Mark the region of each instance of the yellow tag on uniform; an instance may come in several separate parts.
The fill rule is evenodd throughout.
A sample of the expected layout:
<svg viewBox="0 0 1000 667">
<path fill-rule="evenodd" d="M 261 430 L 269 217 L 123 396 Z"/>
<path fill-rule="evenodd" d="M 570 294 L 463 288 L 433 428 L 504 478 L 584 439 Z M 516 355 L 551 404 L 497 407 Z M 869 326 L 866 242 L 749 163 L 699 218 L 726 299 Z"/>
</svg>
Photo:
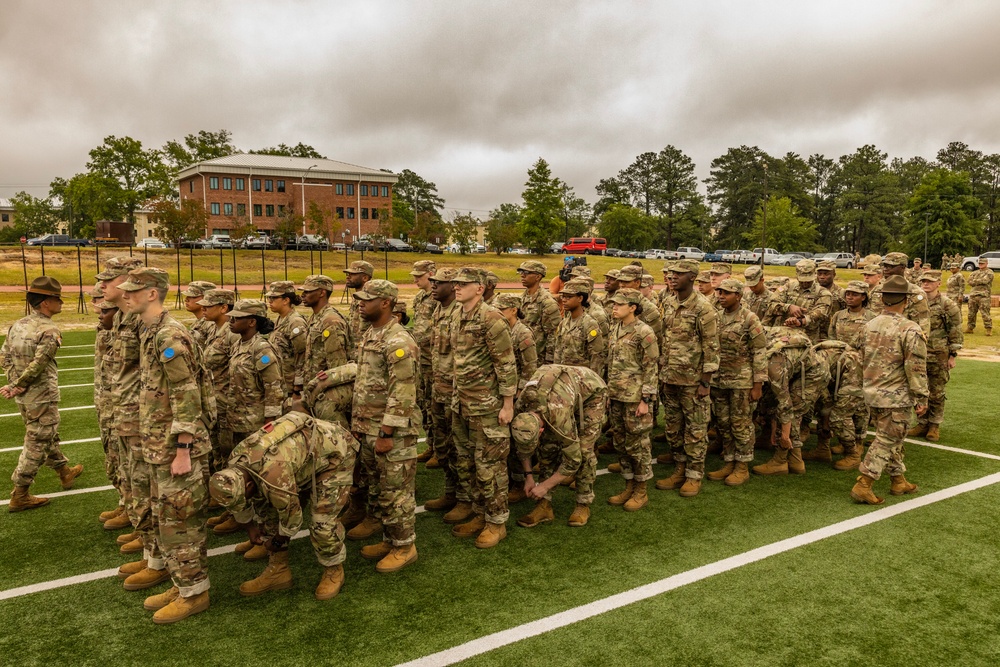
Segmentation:
<svg viewBox="0 0 1000 667">
<path fill-rule="evenodd" d="M 596 331 L 598 330 L 591 330 L 588 334 L 592 337 L 596 337 L 598 332 Z"/>
<path fill-rule="evenodd" d="M 402 349 L 397 349 L 395 353 L 395 355 L 399 358 L 403 358 L 405 355 L 405 351 Z"/>
<path fill-rule="evenodd" d="M 330 336 L 330 331 L 328 330 L 324 330 L 323 333 L 323 337 L 326 338 Z"/>
</svg>

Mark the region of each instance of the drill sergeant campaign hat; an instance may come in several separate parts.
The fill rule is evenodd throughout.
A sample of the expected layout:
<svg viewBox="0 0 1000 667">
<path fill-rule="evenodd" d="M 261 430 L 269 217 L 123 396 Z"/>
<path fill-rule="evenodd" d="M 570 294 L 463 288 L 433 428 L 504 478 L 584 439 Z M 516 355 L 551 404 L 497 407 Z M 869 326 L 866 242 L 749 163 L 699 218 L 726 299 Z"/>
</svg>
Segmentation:
<svg viewBox="0 0 1000 667">
<path fill-rule="evenodd" d="M 351 263 L 349 268 L 343 270 L 344 273 L 349 274 L 357 274 L 364 273 L 370 277 L 373 276 L 374 268 L 372 264 L 366 261 L 355 261 Z"/>
<path fill-rule="evenodd" d="M 305 292 L 321 289 L 332 292 L 334 289 L 334 283 L 333 279 L 325 275 L 320 274 L 316 275 L 311 275 L 307 276 L 304 283 L 300 289 Z"/>
<path fill-rule="evenodd" d="M 204 295 L 204 293 L 211 289 L 216 289 L 217 285 L 208 281 L 191 281 L 188 285 L 186 289 L 182 291 L 182 295 L 186 297 L 200 297 Z"/>
<path fill-rule="evenodd" d="M 252 299 L 246 299 L 237 302 L 234 309 L 229 312 L 229 316 L 234 318 L 245 317 L 267 317 L 267 308 L 263 301 Z"/>
<path fill-rule="evenodd" d="M 120 276 L 126 275 L 132 270 L 143 266 L 143 262 L 139 258 L 122 256 L 109 258 L 106 262 L 103 271 L 95 276 L 97 280 L 111 280 Z"/>
<path fill-rule="evenodd" d="M 41 276 L 34 279 L 29 287 L 25 292 L 29 294 L 36 294 L 55 297 L 61 297 L 61 285 L 59 281 L 54 278 L 47 276 Z"/>
<path fill-rule="evenodd" d="M 222 289 L 213 289 L 207 291 L 201 300 L 196 303 L 202 306 L 224 305 L 223 304 L 232 306 L 235 302 L 235 294 L 232 290 Z"/>
<path fill-rule="evenodd" d="M 119 285 L 119 289 L 130 292 L 153 288 L 166 291 L 169 287 L 169 276 L 167 272 L 161 269 L 148 267 L 134 269 L 128 273 L 128 279 L 123 283 Z"/>
<path fill-rule="evenodd" d="M 882 285 L 882 298 L 884 303 L 889 306 L 892 306 L 900 303 L 906 299 L 909 289 L 909 284 L 903 276 L 893 275 L 884 281 Z"/>
<path fill-rule="evenodd" d="M 744 271 L 744 276 L 746 284 L 749 288 L 755 286 L 763 280 L 764 272 L 760 265 L 753 265 L 748 267 Z"/>
<path fill-rule="evenodd" d="M 368 281 L 363 288 L 353 293 L 353 297 L 360 300 L 389 299 L 396 299 L 398 295 L 398 287 L 389 281 L 380 279 Z"/>
<path fill-rule="evenodd" d="M 289 296 L 295 294 L 296 288 L 292 281 L 275 281 L 270 283 L 266 297 L 276 297 Z"/>
</svg>

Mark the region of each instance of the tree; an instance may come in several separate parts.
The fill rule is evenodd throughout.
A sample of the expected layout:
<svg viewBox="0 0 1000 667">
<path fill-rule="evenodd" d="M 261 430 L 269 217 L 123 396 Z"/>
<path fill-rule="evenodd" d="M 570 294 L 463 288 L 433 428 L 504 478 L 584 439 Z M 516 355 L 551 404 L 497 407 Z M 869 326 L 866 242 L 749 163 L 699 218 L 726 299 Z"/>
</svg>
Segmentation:
<svg viewBox="0 0 1000 667">
<path fill-rule="evenodd" d="M 511 203 L 505 203 L 491 211 L 485 227 L 485 243 L 498 255 L 506 251 L 518 242 L 518 227 L 522 211 L 518 205 Z"/>
<path fill-rule="evenodd" d="M 80 173 L 67 180 L 60 177 L 54 178 L 50 185 L 50 199 L 61 201 L 60 217 L 69 222 L 69 233 L 80 238 L 94 238 L 97 220 L 121 220 L 124 216 L 124 208 L 120 198 L 121 190 L 117 181 L 98 173 Z"/>
<path fill-rule="evenodd" d="M 59 220 L 56 210 L 49 198 L 38 198 L 22 191 L 15 194 L 11 199 L 14 209 L 14 224 L 0 230 L 0 240 L 7 242 L 13 242 L 24 236 L 29 238 L 56 232 Z"/>
<path fill-rule="evenodd" d="M 863 255 L 876 251 L 880 252 L 897 247 L 901 224 L 900 214 L 902 203 L 897 176 L 888 169 L 886 153 L 880 151 L 873 145 L 865 145 L 850 155 L 842 156 L 839 160 L 840 169 L 836 176 L 837 198 L 837 213 L 843 228 L 842 233 L 848 244 L 848 248 Z"/>
<path fill-rule="evenodd" d="M 836 251 L 850 247 L 843 233 L 843 226 L 839 225 L 836 215 L 836 206 L 837 186 L 836 176 L 839 169 L 837 162 L 820 154 L 813 154 L 807 159 L 808 171 L 808 190 L 812 200 L 811 219 L 818 231 L 818 241 L 826 250 Z"/>
<path fill-rule="evenodd" d="M 296 239 L 302 228 L 304 220 L 303 216 L 295 213 L 293 207 L 289 207 L 277 216 L 272 237 L 280 242 L 283 249 L 290 245 L 294 246 Z"/>
<path fill-rule="evenodd" d="M 308 205 L 308 209 L 305 216 L 306 228 L 310 233 L 322 236 L 330 243 L 334 243 L 337 234 L 342 226 L 338 223 L 335 230 L 333 223 L 335 219 L 328 210 L 322 208 L 314 201 L 310 201 Z"/>
<path fill-rule="evenodd" d="M 564 235 L 564 239 L 587 234 L 593 222 L 593 212 L 591 206 L 583 199 L 575 194 L 574 188 L 564 182 L 560 181 L 561 189 L 561 198 L 563 202 Z"/>
<path fill-rule="evenodd" d="M 540 157 L 529 171 L 525 189 L 522 193 L 523 211 L 519 223 L 519 230 L 522 241 L 531 251 L 541 255 L 547 252 L 554 241 L 559 238 L 563 226 L 560 215 L 563 207 L 560 181 L 552 176 L 548 163 Z"/>
<path fill-rule="evenodd" d="M 157 150 L 145 150 L 140 142 L 130 137 L 118 138 L 112 135 L 105 138 L 103 144 L 89 151 L 90 160 L 86 166 L 92 172 L 113 180 L 120 186 L 119 197 L 127 220 L 134 224 L 136 209 L 146 201 L 157 196 L 166 196 L 172 193 L 172 179 Z"/>
<path fill-rule="evenodd" d="M 980 209 L 981 203 L 973 194 L 970 176 L 966 171 L 955 172 L 940 168 L 928 172 L 914 192 L 907 205 L 906 246 L 910 255 L 921 256 L 928 265 L 939 265 L 942 255 L 957 253 L 966 254 L 978 244 L 983 222 L 975 217 L 975 212 Z"/>
<path fill-rule="evenodd" d="M 697 191 L 697 180 L 694 162 L 681 151 L 672 145 L 668 145 L 656 155 L 653 169 L 656 180 L 653 196 L 654 211 L 658 214 L 657 234 L 654 242 L 667 248 L 675 247 L 675 234 L 678 226 L 688 223 L 688 228 L 679 231 L 685 234 L 689 233 L 692 221 L 690 209 L 701 203 L 701 196 Z"/>
<path fill-rule="evenodd" d="M 150 219 L 154 226 L 154 234 L 160 239 L 177 245 L 183 240 L 200 238 L 207 230 L 209 216 L 201 201 L 192 199 L 186 199 L 181 201 L 179 206 L 169 199 L 161 198 L 152 203 Z"/>
<path fill-rule="evenodd" d="M 599 234 L 606 239 L 608 247 L 613 247 L 623 249 L 634 249 L 647 247 L 651 238 L 651 231 L 654 227 L 652 219 L 637 208 L 621 204 L 613 204 L 602 214 L 598 227 Z"/>
<path fill-rule="evenodd" d="M 164 145 L 161 151 L 164 159 L 174 172 L 178 171 L 190 165 L 207 160 L 235 154 L 240 152 L 232 142 L 232 132 L 223 129 L 216 132 L 202 130 L 195 134 L 189 134 L 185 136 L 183 145 L 177 141 L 171 140 Z"/>
<path fill-rule="evenodd" d="M 229 233 L 231 241 L 234 246 L 239 246 L 242 242 L 257 237 L 257 230 L 247 214 L 229 217 L 231 227 Z"/>
<path fill-rule="evenodd" d="M 327 159 L 311 146 L 300 142 L 295 146 L 291 146 L 281 143 L 277 146 L 273 147 L 266 147 L 261 149 L 248 151 L 252 154 L 275 155 L 279 156 L 296 157 L 319 159 Z"/>
<path fill-rule="evenodd" d="M 408 203 L 411 210 L 417 212 L 431 212 L 440 218 L 441 213 L 440 209 L 444 206 L 444 199 L 438 194 L 436 184 L 426 180 L 409 169 L 405 169 L 397 175 L 398 180 L 393 188 L 394 199 L 399 198 Z"/>
<path fill-rule="evenodd" d="M 744 235 L 752 229 L 757 211 L 765 195 L 765 173 L 774 159 L 756 147 L 744 146 L 732 148 L 711 163 L 710 176 L 706 181 L 709 201 L 714 210 L 717 243 L 724 247 L 738 247 L 744 239 Z"/>
<path fill-rule="evenodd" d="M 450 236 L 451 242 L 457 246 L 460 254 L 464 255 L 471 251 L 476 245 L 476 234 L 480 221 L 476 218 L 471 213 L 456 215 L 453 219 L 450 226 Z"/>
<path fill-rule="evenodd" d="M 593 213 L 595 218 L 600 218 L 612 205 L 616 204 L 629 205 L 630 201 L 628 192 L 622 182 L 616 177 L 609 177 L 611 178 L 601 179 L 595 189 L 599 196 L 599 200 L 594 206 Z"/>
<path fill-rule="evenodd" d="M 809 250 L 813 248 L 817 234 L 816 226 L 796 208 L 789 197 L 770 196 L 767 203 L 765 246 L 774 248 L 782 252 L 794 250 Z M 743 236 L 748 244 L 754 246 L 761 241 L 764 222 L 763 204 L 757 211 L 753 228 Z"/>
</svg>

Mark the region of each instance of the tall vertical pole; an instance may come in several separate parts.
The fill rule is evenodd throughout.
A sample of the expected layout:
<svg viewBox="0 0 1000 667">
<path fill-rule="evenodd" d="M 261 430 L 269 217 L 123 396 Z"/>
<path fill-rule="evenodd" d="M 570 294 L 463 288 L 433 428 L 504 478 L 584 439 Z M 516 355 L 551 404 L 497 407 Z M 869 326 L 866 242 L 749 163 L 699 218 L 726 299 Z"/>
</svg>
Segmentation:
<svg viewBox="0 0 1000 667">
<path fill-rule="evenodd" d="M 768 196 L 768 174 L 766 160 L 763 164 L 764 179 L 763 207 L 762 212 L 762 224 L 761 251 L 760 264 L 763 269 L 766 249 L 766 220 Z"/>
</svg>

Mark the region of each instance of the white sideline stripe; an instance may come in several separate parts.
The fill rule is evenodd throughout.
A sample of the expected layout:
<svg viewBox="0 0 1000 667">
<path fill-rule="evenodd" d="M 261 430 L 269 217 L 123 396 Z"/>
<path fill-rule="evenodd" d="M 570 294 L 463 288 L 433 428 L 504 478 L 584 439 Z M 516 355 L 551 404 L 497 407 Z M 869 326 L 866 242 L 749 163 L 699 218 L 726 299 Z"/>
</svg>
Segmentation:
<svg viewBox="0 0 1000 667">
<path fill-rule="evenodd" d="M 83 387 L 91 387 L 95 386 L 95 383 L 80 383 L 82 384 L 60 385 L 57 387 L 60 389 L 78 388 Z"/>
<path fill-rule="evenodd" d="M 85 348 L 92 348 L 96 345 L 92 344 L 79 344 L 75 345 L 66 345 L 60 346 L 60 349 Z"/>
<path fill-rule="evenodd" d="M 77 372 L 88 371 L 93 372 L 93 367 L 80 367 L 82 368 L 77 368 L 57 369 L 57 373 L 70 372 Z M 86 356 L 92 356 L 91 354 Z M 4 372 L 3 375 L 7 375 Z"/>
<path fill-rule="evenodd" d="M 909 438 L 904 438 L 904 442 L 955 453 L 959 453 L 988 459 L 1000 461 L 1000 455 L 996 455 L 977 451 L 937 444 L 927 441 L 917 440 Z M 868 435 L 875 435 L 875 431 L 869 430 Z"/>
<path fill-rule="evenodd" d="M 100 441 L 100 437 L 95 437 L 91 438 L 87 438 L 72 440 L 60 441 L 60 446 L 64 445 L 86 443 L 95 442 Z M 0 453 L 19 451 L 24 447 L 19 445 L 18 447 L 13 447 L 0 449 Z"/>
<path fill-rule="evenodd" d="M 86 406 L 79 406 L 59 408 L 58 411 L 60 412 L 81 410 L 92 409 L 96 407 L 93 405 L 88 405 Z M 16 417 L 20 416 L 20 413 L 6 413 L 4 414 L 0 414 L 0 418 L 5 417 Z"/>
<path fill-rule="evenodd" d="M 623 592 L 534 621 L 475 639 L 451 648 L 403 663 L 396 667 L 437 667 L 454 664 L 516 642 L 574 624 L 589 618 L 664 594 L 675 589 L 838 535 L 861 528 L 964 493 L 1000 483 L 1000 472 L 873 511 L 867 514 L 840 522 L 767 545 Z"/>
<path fill-rule="evenodd" d="M 65 359 L 90 358 L 94 358 L 94 354 L 84 354 L 82 355 L 58 355 L 55 357 L 57 361 Z"/>
<path fill-rule="evenodd" d="M 108 485 L 107 486 L 95 487 L 89 487 L 58 492 L 42 494 L 37 494 L 37 497 L 52 498 L 104 491 L 111 490 L 115 487 Z M 0 500 L 0 506 L 9 505 L 11 499 Z"/>
</svg>

